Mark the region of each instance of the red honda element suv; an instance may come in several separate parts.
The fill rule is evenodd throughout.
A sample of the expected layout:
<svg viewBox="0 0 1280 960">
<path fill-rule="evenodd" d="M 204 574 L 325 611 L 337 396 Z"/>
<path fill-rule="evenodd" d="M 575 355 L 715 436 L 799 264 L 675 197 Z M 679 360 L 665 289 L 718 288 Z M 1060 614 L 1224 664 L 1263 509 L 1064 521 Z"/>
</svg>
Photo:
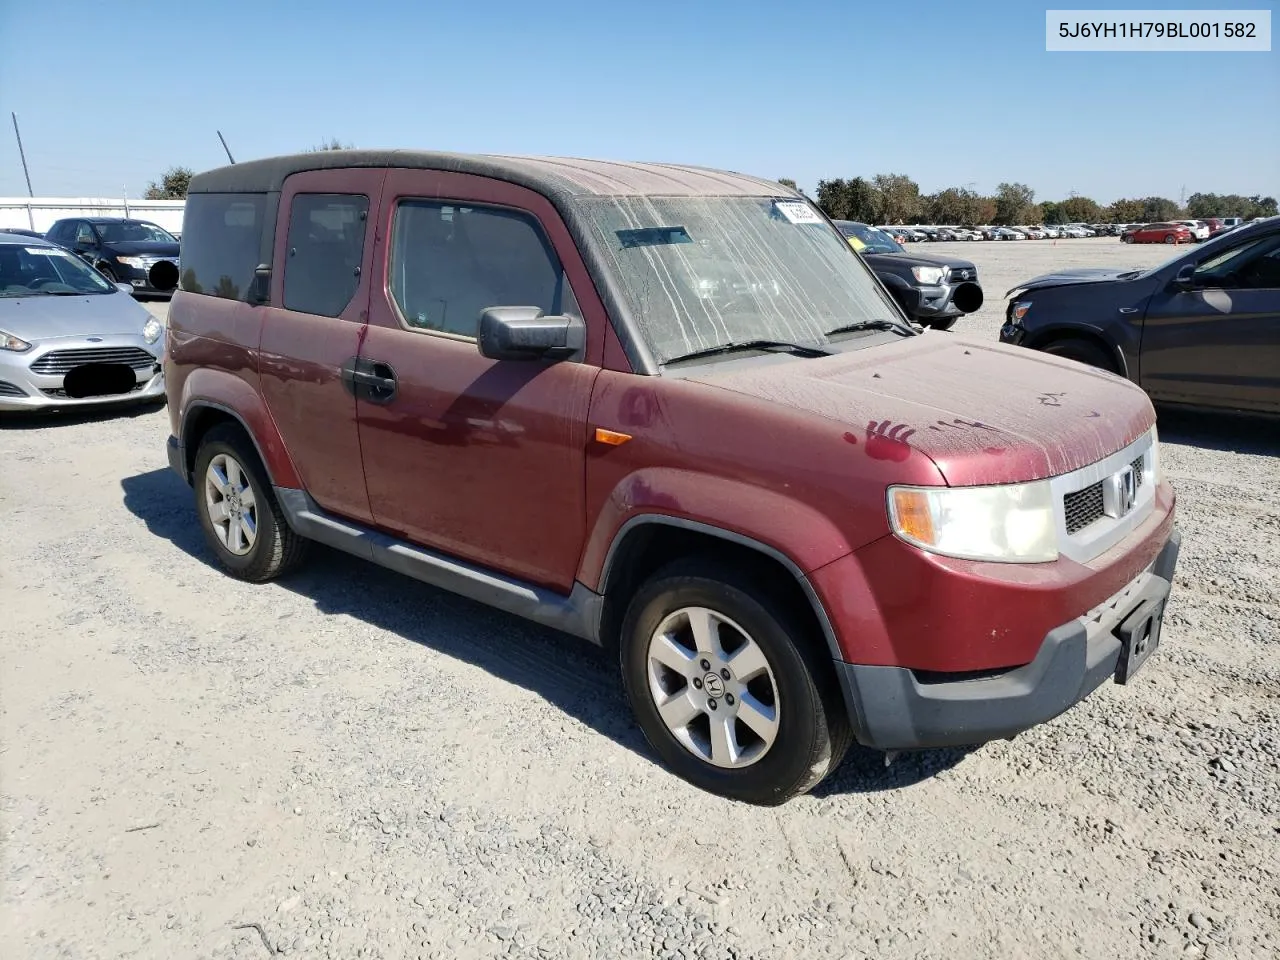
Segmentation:
<svg viewBox="0 0 1280 960">
<path fill-rule="evenodd" d="M 165 369 L 172 426 L 170 463 L 189 485 L 210 549 L 230 575 L 261 582 L 295 569 L 314 540 L 616 650 L 629 702 L 652 747 L 677 774 L 716 794 L 772 805 L 810 788 L 835 767 L 850 741 L 893 751 L 1007 738 L 1062 713 L 1106 681 L 1127 682 L 1156 648 L 1178 551 L 1173 492 L 1161 474 L 1153 408 L 1138 386 L 1068 360 L 914 328 L 840 232 L 802 196 L 767 179 L 676 165 L 412 152 L 335 151 L 241 163 L 195 176 L 186 205 L 181 284 L 171 303 Z"/>
</svg>

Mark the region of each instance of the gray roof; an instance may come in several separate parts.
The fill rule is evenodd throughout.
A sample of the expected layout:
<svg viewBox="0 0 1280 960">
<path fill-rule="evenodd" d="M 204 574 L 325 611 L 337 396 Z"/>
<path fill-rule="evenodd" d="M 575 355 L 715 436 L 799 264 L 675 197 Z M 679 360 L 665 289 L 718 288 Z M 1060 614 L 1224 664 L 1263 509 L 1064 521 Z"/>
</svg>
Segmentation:
<svg viewBox="0 0 1280 960">
<path fill-rule="evenodd" d="M 625 162 L 571 158 L 481 155 L 403 150 L 340 150 L 322 151 L 251 161 L 215 169 L 195 176 L 190 185 L 190 193 L 279 191 L 286 177 L 302 171 L 348 167 L 385 167 L 426 169 L 482 175 L 524 186 L 551 197 L 594 196 L 794 196 L 791 190 L 775 181 L 706 168 L 660 163 Z"/>
<path fill-rule="evenodd" d="M 5 228 L 0 228 L 0 243 L 6 243 L 19 244 L 25 246 L 58 246 L 58 245 L 41 237 L 34 237 L 23 234 L 13 234 L 6 232 Z"/>
</svg>

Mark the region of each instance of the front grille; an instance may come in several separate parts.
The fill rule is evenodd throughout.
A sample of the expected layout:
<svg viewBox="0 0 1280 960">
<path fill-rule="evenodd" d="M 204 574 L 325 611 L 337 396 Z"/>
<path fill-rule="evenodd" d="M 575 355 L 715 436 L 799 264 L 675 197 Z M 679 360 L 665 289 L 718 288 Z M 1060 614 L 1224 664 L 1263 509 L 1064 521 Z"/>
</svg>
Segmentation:
<svg viewBox="0 0 1280 960">
<path fill-rule="evenodd" d="M 1099 481 L 1080 490 L 1064 495 L 1063 502 L 1067 534 L 1074 534 L 1100 519 L 1104 516 L 1103 482 Z M 1135 475 L 1135 489 L 1140 489 L 1144 481 L 1144 455 L 1140 455 L 1130 463 Z"/>
<path fill-rule="evenodd" d="M 14 384 L 4 381 L 0 381 L 0 396 L 13 397 L 25 397 L 26 393 Z"/>
<path fill-rule="evenodd" d="M 1100 481 L 1077 491 L 1066 494 L 1063 498 L 1067 534 L 1073 534 L 1104 516 L 1103 499 L 1103 485 Z"/>
<path fill-rule="evenodd" d="M 977 273 L 976 268 L 951 268 L 949 278 L 951 282 L 956 282 L 977 281 Z"/>
<path fill-rule="evenodd" d="M 53 351 L 40 357 L 30 366 L 33 372 L 43 375 L 64 375 L 75 367 L 92 363 L 108 363 L 125 364 L 136 370 L 149 369 L 158 362 L 155 356 L 147 351 L 137 347 L 113 347 L 109 348 L 80 348 Z"/>
<path fill-rule="evenodd" d="M 42 389 L 42 393 L 51 398 L 56 399 L 71 399 L 65 389 Z M 145 388 L 146 383 L 138 383 L 127 392 L 136 392 Z M 108 394 L 101 397 L 95 397 L 91 399 L 109 399 L 115 396 L 123 396 L 128 394 Z"/>
</svg>

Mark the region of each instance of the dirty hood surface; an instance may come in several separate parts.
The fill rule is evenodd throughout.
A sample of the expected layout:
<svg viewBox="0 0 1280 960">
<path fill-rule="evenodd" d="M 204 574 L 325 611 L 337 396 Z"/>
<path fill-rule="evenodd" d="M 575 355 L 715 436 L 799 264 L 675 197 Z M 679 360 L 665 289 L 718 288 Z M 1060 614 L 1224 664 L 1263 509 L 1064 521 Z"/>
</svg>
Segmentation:
<svg viewBox="0 0 1280 960">
<path fill-rule="evenodd" d="M 1020 482 L 1058 475 L 1101 460 L 1136 439 L 1155 422 L 1155 413 L 1145 393 L 1125 379 L 1039 352 L 967 339 L 947 333 L 916 336 L 831 357 L 796 360 L 738 371 L 713 369 L 689 379 L 823 417 L 875 459 L 899 459 L 904 444 L 932 458 L 950 485 Z"/>
</svg>

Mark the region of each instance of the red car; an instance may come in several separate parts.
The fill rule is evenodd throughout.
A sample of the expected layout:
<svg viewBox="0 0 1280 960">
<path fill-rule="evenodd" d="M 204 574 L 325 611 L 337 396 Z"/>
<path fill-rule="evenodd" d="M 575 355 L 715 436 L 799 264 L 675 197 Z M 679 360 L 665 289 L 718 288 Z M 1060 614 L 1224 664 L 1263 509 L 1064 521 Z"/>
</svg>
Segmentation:
<svg viewBox="0 0 1280 960">
<path fill-rule="evenodd" d="M 773 805 L 813 786 L 837 766 L 850 741 L 897 750 L 1005 739 L 1059 714 L 1111 679 L 1125 684 L 1156 648 L 1179 547 L 1172 490 L 1161 474 L 1153 407 L 1137 385 L 1068 360 L 993 343 L 917 332 L 842 235 L 806 198 L 769 180 L 675 165 L 349 150 L 243 162 L 193 177 L 185 210 L 181 285 L 171 304 L 165 361 L 170 417 L 169 464 L 194 490 L 194 509 L 212 554 L 232 577 L 263 582 L 298 568 L 313 540 L 614 650 L 633 713 L 655 751 L 679 774 L 709 792 Z"/>
<path fill-rule="evenodd" d="M 1162 243 L 1169 244 L 1191 242 L 1194 238 L 1190 230 L 1185 225 L 1159 222 L 1149 224 L 1126 231 L 1121 236 L 1121 241 L 1127 243 Z"/>
</svg>

